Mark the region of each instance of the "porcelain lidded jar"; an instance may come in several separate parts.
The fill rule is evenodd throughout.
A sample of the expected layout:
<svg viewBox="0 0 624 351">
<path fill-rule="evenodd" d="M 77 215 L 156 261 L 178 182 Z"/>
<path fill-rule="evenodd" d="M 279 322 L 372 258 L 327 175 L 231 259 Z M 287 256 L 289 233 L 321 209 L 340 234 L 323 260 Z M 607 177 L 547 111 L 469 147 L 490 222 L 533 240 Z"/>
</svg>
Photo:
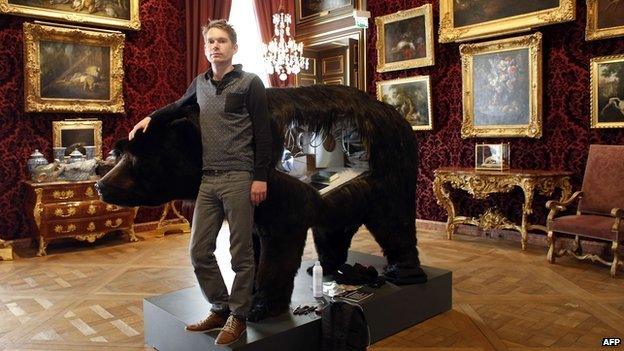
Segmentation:
<svg viewBox="0 0 624 351">
<path fill-rule="evenodd" d="M 69 163 L 73 163 L 82 161 L 83 159 L 83 155 L 80 151 L 76 150 L 75 150 L 68 156 L 70 156 Z"/>
<path fill-rule="evenodd" d="M 41 154 L 37 148 L 30 156 L 27 162 L 27 168 L 31 176 L 34 170 L 37 166 L 46 165 L 49 163 L 42 153 Z"/>
</svg>

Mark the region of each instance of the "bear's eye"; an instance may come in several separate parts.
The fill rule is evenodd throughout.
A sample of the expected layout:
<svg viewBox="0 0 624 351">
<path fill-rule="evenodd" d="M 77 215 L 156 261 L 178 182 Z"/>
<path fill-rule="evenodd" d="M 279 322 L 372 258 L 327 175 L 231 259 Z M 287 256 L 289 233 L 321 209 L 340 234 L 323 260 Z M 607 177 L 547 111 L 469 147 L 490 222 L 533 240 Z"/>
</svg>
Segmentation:
<svg viewBox="0 0 624 351">
<path fill-rule="evenodd" d="M 126 151 L 126 152 L 123 153 L 122 158 L 124 159 L 128 162 L 133 166 L 136 166 L 137 160 L 137 158 L 133 155 Z"/>
<path fill-rule="evenodd" d="M 141 164 L 140 159 L 134 156 L 135 155 L 130 155 L 130 160 L 133 166 L 137 167 Z"/>
</svg>

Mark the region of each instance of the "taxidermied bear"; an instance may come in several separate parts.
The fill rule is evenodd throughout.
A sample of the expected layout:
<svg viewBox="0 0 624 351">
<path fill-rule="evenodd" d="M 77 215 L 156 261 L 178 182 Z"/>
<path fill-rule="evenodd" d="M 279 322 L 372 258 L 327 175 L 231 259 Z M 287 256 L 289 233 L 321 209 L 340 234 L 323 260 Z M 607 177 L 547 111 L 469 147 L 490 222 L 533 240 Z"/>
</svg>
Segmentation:
<svg viewBox="0 0 624 351">
<path fill-rule="evenodd" d="M 315 245 L 325 273 L 332 273 L 346 260 L 352 237 L 363 223 L 381 247 L 388 263 L 385 273 L 390 280 L 398 284 L 425 282 L 427 277 L 421 269 L 416 244 L 415 205 L 417 165 L 417 149 L 411 126 L 393 107 L 371 98 L 365 93 L 352 87 L 316 85 L 307 87 L 266 89 L 273 138 L 271 171 L 268 180 L 267 198 L 255 210 L 255 244 L 259 244 L 253 304 L 248 319 L 254 321 L 285 312 L 289 306 L 295 276 L 300 265 L 308 227 L 312 227 Z M 145 133 L 140 132 L 125 146 L 123 156 L 116 166 L 99 181 L 97 187 L 104 202 L 123 206 L 158 206 L 175 199 L 195 200 L 202 176 L 202 149 L 200 133 L 197 126 L 198 108 L 196 104 L 176 111 L 180 118 L 168 123 L 153 119 Z M 285 131 L 293 126 L 306 128 L 310 131 L 329 134 L 337 124 L 351 124 L 359 131 L 369 156 L 369 170 L 321 197 L 316 189 L 287 174 L 274 169 L 282 155 Z"/>
</svg>

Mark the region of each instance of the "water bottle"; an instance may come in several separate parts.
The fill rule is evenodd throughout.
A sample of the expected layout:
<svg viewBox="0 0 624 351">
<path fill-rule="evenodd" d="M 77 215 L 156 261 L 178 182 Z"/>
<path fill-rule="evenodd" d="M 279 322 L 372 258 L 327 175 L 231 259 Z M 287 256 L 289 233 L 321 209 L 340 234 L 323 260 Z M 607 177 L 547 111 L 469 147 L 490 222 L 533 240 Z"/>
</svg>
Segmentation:
<svg viewBox="0 0 624 351">
<path fill-rule="evenodd" d="M 316 298 L 321 298 L 323 295 L 323 270 L 320 261 L 316 261 L 316 262 L 313 268 L 313 297 Z"/>
</svg>

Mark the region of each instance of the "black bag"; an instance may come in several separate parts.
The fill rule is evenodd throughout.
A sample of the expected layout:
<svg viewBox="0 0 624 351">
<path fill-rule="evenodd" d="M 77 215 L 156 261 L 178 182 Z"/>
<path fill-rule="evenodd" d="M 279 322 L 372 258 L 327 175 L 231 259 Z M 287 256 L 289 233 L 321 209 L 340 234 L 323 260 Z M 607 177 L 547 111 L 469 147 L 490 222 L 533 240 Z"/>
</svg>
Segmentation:
<svg viewBox="0 0 624 351">
<path fill-rule="evenodd" d="M 342 301 L 336 301 L 324 308 L 322 314 L 322 340 L 321 351 L 365 351 L 369 345 L 370 338 L 368 326 L 362 308 L 358 305 L 349 303 Z"/>
</svg>

